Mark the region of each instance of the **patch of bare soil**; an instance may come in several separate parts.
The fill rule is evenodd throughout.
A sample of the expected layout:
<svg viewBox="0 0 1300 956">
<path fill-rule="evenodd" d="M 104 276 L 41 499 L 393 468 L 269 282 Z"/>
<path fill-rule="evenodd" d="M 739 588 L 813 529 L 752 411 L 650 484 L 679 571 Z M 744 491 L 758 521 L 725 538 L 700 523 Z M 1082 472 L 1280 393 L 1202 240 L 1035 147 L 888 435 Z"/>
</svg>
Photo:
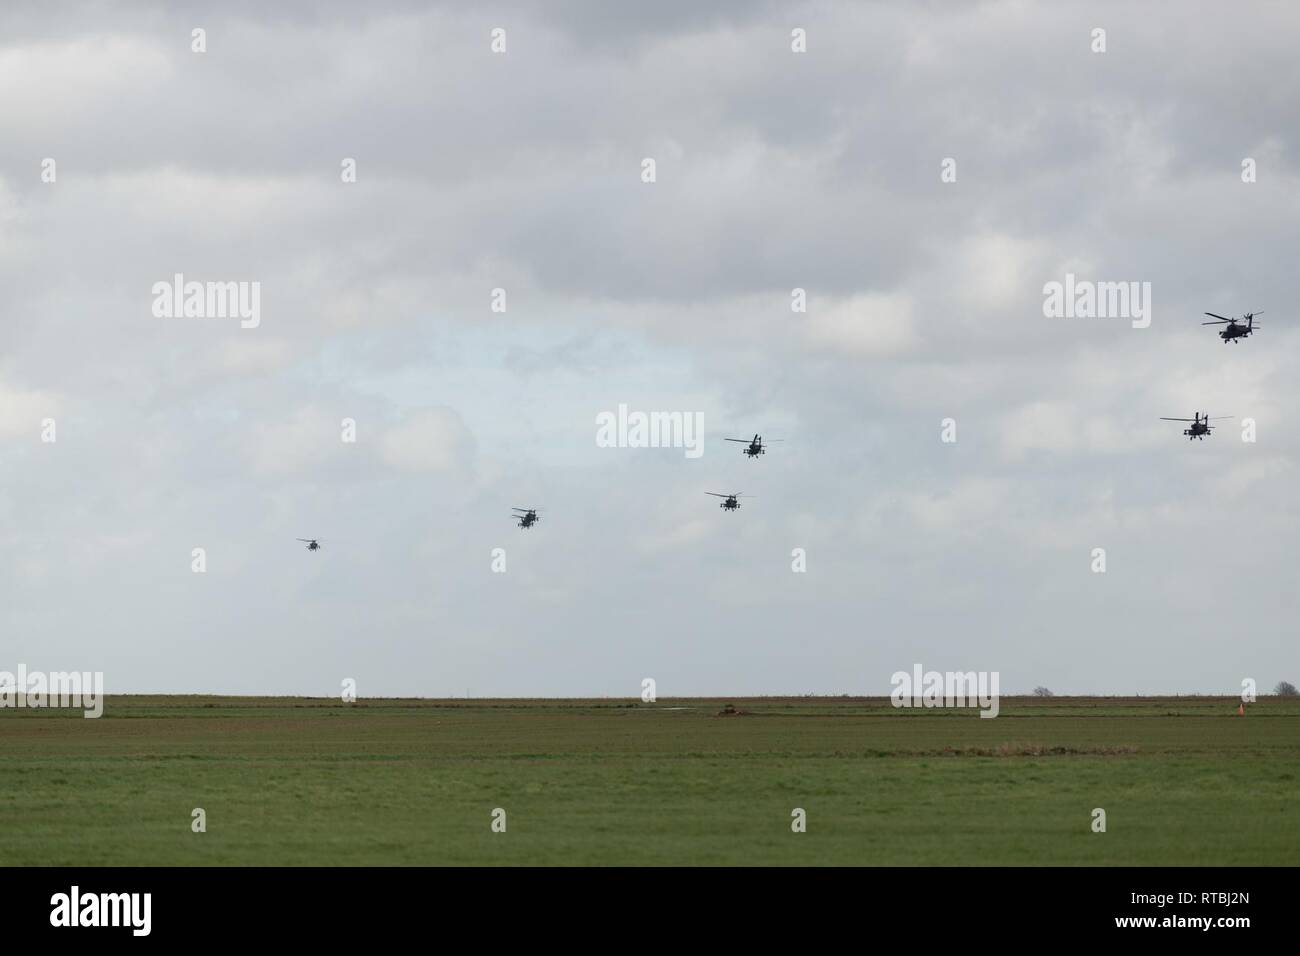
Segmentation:
<svg viewBox="0 0 1300 956">
<path fill-rule="evenodd" d="M 715 716 L 721 717 L 732 716 L 750 716 L 751 712 L 741 709 L 736 708 L 731 704 L 725 704 L 723 708 Z"/>
</svg>

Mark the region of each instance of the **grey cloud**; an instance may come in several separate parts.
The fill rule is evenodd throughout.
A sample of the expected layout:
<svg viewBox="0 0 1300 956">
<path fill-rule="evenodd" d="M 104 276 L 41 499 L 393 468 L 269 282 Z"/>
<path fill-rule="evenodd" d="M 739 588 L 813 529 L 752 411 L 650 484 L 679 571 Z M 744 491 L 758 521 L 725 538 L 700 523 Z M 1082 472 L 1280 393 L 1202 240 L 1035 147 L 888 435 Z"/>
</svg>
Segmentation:
<svg viewBox="0 0 1300 956">
<path fill-rule="evenodd" d="M 699 4 L 299 5 L 225 4 L 221 7 L 6 7 L 0 18 L 0 475 L 0 594 L 9 663 L 106 669 L 112 690 L 334 693 L 348 675 L 367 693 L 633 694 L 652 675 L 663 693 L 885 691 L 890 673 L 919 659 L 1003 671 L 1005 688 L 1108 692 L 1226 690 L 1245 677 L 1294 680 L 1293 607 L 1297 387 L 1289 370 L 1300 336 L 1290 306 L 1297 209 L 1295 11 L 1278 4 L 1177 4 L 1178 17 L 1131 11 L 1126 4 Z M 1044 318 L 1041 286 L 1070 270 L 1153 283 L 1154 324 Z M 153 319 L 149 287 L 172 275 L 262 282 L 265 320 L 255 332 L 211 319 Z M 705 413 L 707 453 L 596 448 L 593 416 L 616 405 Z M 1259 419 L 1259 443 L 1240 443 L 1235 423 L 1194 447 L 1155 419 L 1197 410 Z M 1227 348 L 1197 324 L 1203 310 L 1265 309 L 1264 333 Z M 756 463 L 720 440 L 756 432 L 787 441 Z M 739 515 L 722 515 L 703 491 L 755 493 Z M 522 534 L 507 517 L 512 505 L 546 508 L 543 526 Z M 1197 598 L 1224 577 L 1233 599 L 1207 608 Z M 487 29 L 509 28 L 510 54 L 491 56 Z M 338 421 L 358 419 L 358 448 L 340 446 Z M 188 30 L 208 27 L 210 53 L 189 53 Z M 1088 53 L 1088 30 L 1107 27 L 1110 52 Z M 788 52 L 794 25 L 809 29 L 809 54 Z M 1111 555 L 1107 576 L 1087 572 L 1094 546 Z M 658 158 L 659 182 L 639 182 L 641 157 Z M 1261 160 L 1258 183 L 1239 182 L 1245 155 Z M 810 313 L 790 313 L 792 287 L 808 289 Z M 58 184 L 39 182 L 42 157 L 59 160 Z M 292 539 L 317 534 L 328 550 L 308 556 Z M 358 159 L 359 183 L 339 182 L 342 157 Z M 490 573 L 491 548 L 507 548 L 510 571 Z M 943 157 L 958 159 L 958 183 L 938 182 Z M 59 420 L 56 445 L 38 441 L 44 416 Z M 957 419 L 957 445 L 939 443 L 940 420 Z M 790 573 L 794 546 L 809 551 L 809 573 Z M 495 286 L 509 289 L 508 313 L 487 308 Z M 211 570 L 192 575 L 189 552 L 202 546 Z"/>
</svg>

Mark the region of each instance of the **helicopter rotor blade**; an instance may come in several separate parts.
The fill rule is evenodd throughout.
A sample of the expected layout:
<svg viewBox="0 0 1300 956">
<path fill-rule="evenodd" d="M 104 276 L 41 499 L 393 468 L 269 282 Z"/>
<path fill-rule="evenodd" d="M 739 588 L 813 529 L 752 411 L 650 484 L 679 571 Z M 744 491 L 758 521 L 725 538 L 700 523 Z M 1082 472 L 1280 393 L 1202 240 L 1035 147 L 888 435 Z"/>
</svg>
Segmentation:
<svg viewBox="0 0 1300 956">
<path fill-rule="evenodd" d="M 1181 422 L 1190 422 L 1195 421 L 1200 419 L 1173 418 L 1169 417 L 1161 417 L 1160 420 L 1176 421 Z"/>
<path fill-rule="evenodd" d="M 1225 321 L 1232 321 L 1232 320 L 1217 314 L 1213 313 L 1205 312 L 1206 315 Z M 1206 324 L 1211 324 L 1209 323 L 1203 323 Z"/>
</svg>

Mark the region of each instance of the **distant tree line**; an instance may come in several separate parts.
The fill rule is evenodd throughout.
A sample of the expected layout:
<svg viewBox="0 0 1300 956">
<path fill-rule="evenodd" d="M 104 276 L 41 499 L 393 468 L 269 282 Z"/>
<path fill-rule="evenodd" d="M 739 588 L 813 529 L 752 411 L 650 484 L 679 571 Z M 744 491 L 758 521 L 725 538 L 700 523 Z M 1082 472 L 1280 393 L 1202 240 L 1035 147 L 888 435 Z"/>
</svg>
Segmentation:
<svg viewBox="0 0 1300 956">
<path fill-rule="evenodd" d="M 1274 689 L 1274 694 L 1278 696 L 1289 697 L 1300 696 L 1300 692 L 1295 685 L 1287 681 L 1280 681 Z M 1034 688 L 1033 692 L 1033 696 L 1046 698 L 1055 696 L 1049 688 L 1040 685 Z"/>
</svg>

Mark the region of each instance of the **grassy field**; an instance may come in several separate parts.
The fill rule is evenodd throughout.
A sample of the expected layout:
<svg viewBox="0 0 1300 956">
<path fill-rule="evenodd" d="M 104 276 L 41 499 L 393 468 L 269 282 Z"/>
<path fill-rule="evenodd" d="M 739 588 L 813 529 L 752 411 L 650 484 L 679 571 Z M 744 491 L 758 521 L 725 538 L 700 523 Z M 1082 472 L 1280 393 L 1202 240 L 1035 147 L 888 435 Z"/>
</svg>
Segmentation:
<svg viewBox="0 0 1300 956">
<path fill-rule="evenodd" d="M 286 864 L 863 864 L 1295 865 L 1300 859 L 1300 699 L 1264 698 L 1238 718 L 1236 700 L 1220 698 L 1003 698 L 998 719 L 979 719 L 974 711 L 894 710 L 880 698 L 663 699 L 652 705 L 616 700 L 363 700 L 356 703 L 288 698 L 110 697 L 98 721 L 67 711 L 0 710 L 0 860 L 9 865 Z M 491 833 L 491 813 L 497 806 L 507 811 L 507 833 Z M 191 810 L 205 808 L 208 832 L 191 833 Z M 1094 807 L 1107 810 L 1107 833 L 1090 832 Z M 791 810 L 807 811 L 807 833 L 791 833 Z M 727 702 L 740 713 L 719 715 Z"/>
</svg>

